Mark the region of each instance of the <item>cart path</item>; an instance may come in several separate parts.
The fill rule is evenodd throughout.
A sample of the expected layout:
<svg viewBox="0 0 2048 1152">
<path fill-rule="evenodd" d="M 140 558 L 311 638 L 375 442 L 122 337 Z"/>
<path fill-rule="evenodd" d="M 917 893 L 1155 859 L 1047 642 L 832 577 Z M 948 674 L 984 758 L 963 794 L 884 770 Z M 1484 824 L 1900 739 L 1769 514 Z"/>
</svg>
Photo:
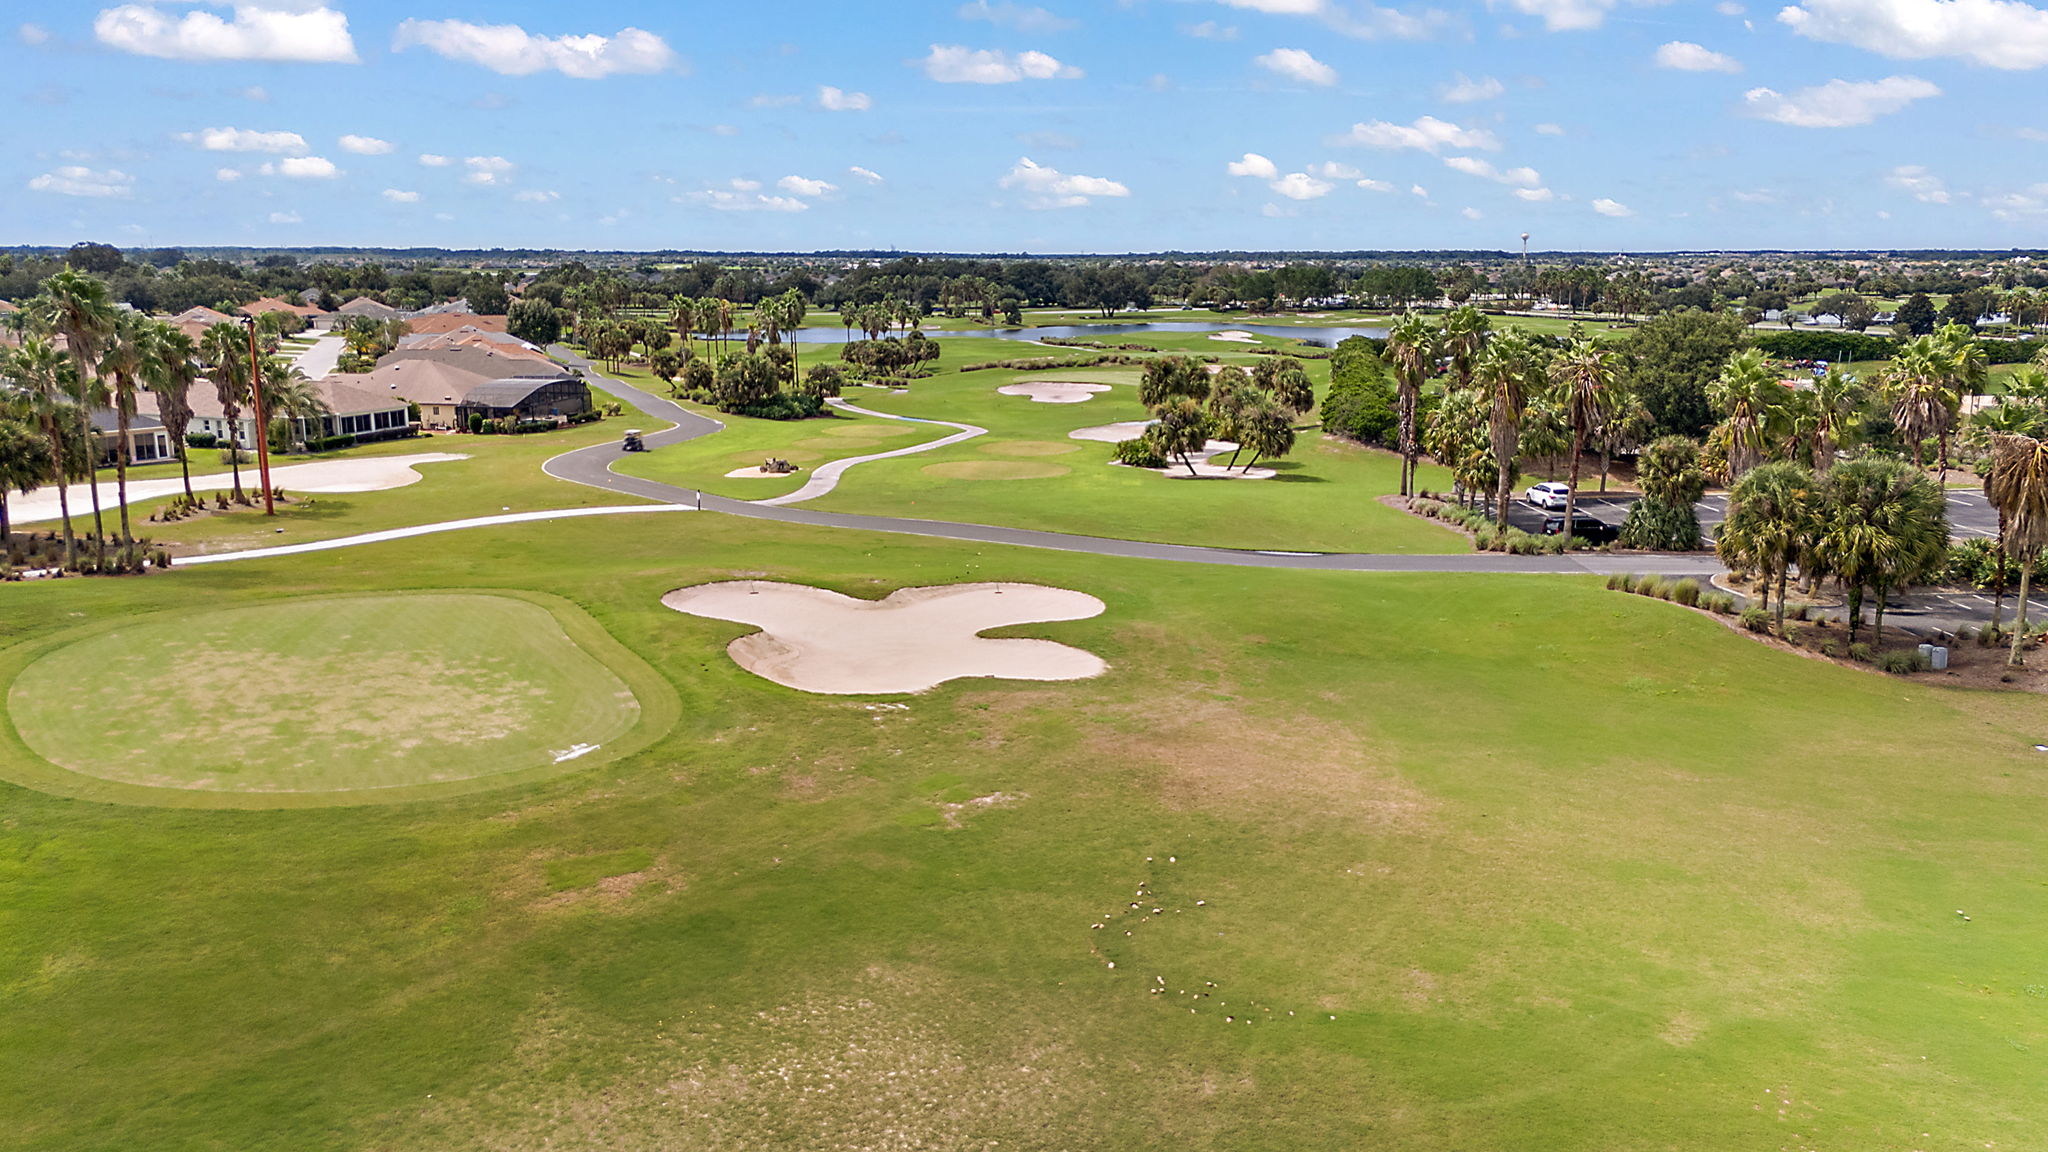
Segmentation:
<svg viewBox="0 0 2048 1152">
<path fill-rule="evenodd" d="M 807 501 L 824 495 L 836 488 L 840 477 L 850 468 L 865 463 L 937 450 L 987 434 L 987 429 L 968 424 L 896 415 L 859 407 L 834 397 L 827 402 L 837 409 L 871 417 L 915 424 L 939 425 L 961 430 L 953 435 L 900 449 L 828 462 L 817 467 L 804 485 L 792 493 L 752 502 L 763 506 L 784 506 Z"/>
</svg>

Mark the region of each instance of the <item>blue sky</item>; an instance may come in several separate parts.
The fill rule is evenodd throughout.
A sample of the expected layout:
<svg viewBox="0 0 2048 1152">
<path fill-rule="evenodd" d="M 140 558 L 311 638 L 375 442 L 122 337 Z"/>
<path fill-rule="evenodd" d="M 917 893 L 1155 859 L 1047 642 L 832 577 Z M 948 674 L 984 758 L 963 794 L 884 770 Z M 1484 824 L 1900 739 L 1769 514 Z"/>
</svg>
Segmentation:
<svg viewBox="0 0 2048 1152">
<path fill-rule="evenodd" d="M 747 5 L 601 0 L 253 0 L 237 3 L 11 0 L 0 86 L 10 104 L 5 243 L 302 244 L 745 249 L 887 248 L 969 251 L 1513 248 L 1524 230 L 1538 249 L 2048 247 L 2048 12 L 2015 0 L 1807 0 L 1802 4 L 1522 0 L 1387 7 L 1349 0 L 925 0 Z"/>
</svg>

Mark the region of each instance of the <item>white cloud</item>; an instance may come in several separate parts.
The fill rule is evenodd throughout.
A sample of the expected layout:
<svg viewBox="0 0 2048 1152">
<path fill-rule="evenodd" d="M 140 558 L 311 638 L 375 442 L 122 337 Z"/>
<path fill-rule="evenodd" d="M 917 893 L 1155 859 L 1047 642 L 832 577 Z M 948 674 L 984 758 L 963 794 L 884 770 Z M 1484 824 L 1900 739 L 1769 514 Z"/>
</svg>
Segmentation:
<svg viewBox="0 0 2048 1152">
<path fill-rule="evenodd" d="M 1388 182 L 1370 178 L 1361 178 L 1355 181 L 1357 187 L 1364 190 L 1383 193 L 1390 193 L 1396 191 L 1395 186 Z"/>
<path fill-rule="evenodd" d="M 270 102 L 272 98 L 268 90 L 262 86 L 248 86 L 239 90 L 234 94 L 253 102 L 266 104 Z"/>
<path fill-rule="evenodd" d="M 985 0 L 972 0 L 957 9 L 958 18 L 965 20 L 980 20 L 1028 34 L 1050 33 L 1062 31 L 1075 27 L 1076 22 L 1059 16 L 1041 7 L 1020 5 L 1006 1 L 992 4 Z"/>
<path fill-rule="evenodd" d="M 1233 176 L 1273 179 L 1279 176 L 1277 166 L 1268 158 L 1260 154 L 1247 152 L 1240 160 L 1229 162 L 1226 167 L 1229 174 Z"/>
<path fill-rule="evenodd" d="M 257 170 L 263 176 L 276 176 L 293 179 L 334 179 L 342 173 L 332 161 L 318 156 L 301 157 L 288 157 L 274 163 L 265 163 Z"/>
<path fill-rule="evenodd" d="M 289 211 L 272 212 L 268 218 L 269 223 L 276 225 L 294 225 L 302 223 L 303 219 L 297 212 Z"/>
<path fill-rule="evenodd" d="M 420 202 L 421 196 L 419 192 L 394 189 L 385 189 L 381 194 L 384 200 L 394 203 L 403 203 L 407 204 Z"/>
<path fill-rule="evenodd" d="M 1470 103 L 1494 99 L 1504 94 L 1506 88 L 1500 81 L 1490 76 L 1473 79 L 1459 72 L 1454 82 L 1444 87 L 1440 94 L 1445 101 L 1453 103 Z"/>
<path fill-rule="evenodd" d="M 129 196 L 133 190 L 134 176 L 116 169 L 96 170 L 80 166 L 63 166 L 29 180 L 28 187 L 32 190 L 74 197 L 93 198 L 112 198 Z"/>
<path fill-rule="evenodd" d="M 31 23 L 22 23 L 16 30 L 17 37 L 21 43 L 30 46 L 38 46 L 48 42 L 51 36 L 47 29 L 37 24 Z"/>
<path fill-rule="evenodd" d="M 1311 176 L 1304 172 L 1294 172 L 1271 182 L 1269 187 L 1280 195 L 1296 201 L 1312 200 L 1328 195 L 1334 188 L 1334 184 Z"/>
<path fill-rule="evenodd" d="M 2012 221 L 2036 217 L 2048 212 L 2048 183 L 2034 185 L 2020 192 L 2009 193 L 1985 198 L 1984 203 L 1999 220 Z"/>
<path fill-rule="evenodd" d="M 1549 202 L 1556 199 L 1554 192 L 1546 187 L 1536 187 L 1532 188 L 1515 188 L 1512 193 L 1518 198 L 1530 202 Z"/>
<path fill-rule="evenodd" d="M 516 164 L 501 156 L 473 156 L 466 158 L 463 162 L 468 171 L 464 178 L 464 182 L 485 186 L 500 185 L 516 168 Z"/>
<path fill-rule="evenodd" d="M 261 131 L 224 127 L 177 134 L 177 140 L 196 144 L 203 150 L 221 152 L 259 152 L 296 155 L 305 153 L 309 149 L 305 140 L 299 133 L 284 131 Z"/>
<path fill-rule="evenodd" d="M 482 25 L 456 20 L 407 19 L 399 25 L 394 38 L 394 51 L 419 46 L 449 59 L 470 62 L 505 75 L 527 75 L 552 69 L 573 78 L 596 79 L 618 74 L 647 74 L 671 69 L 679 58 L 662 37 L 630 26 L 609 37 L 595 34 L 551 36 L 534 35 L 516 24 Z"/>
<path fill-rule="evenodd" d="M 1484 217 L 1484 213 L 1480 210 L 1474 207 L 1467 207 L 1462 209 L 1460 214 L 1465 218 L 1469 220 L 1479 220 Z"/>
<path fill-rule="evenodd" d="M 447 167 L 454 163 L 453 159 L 444 155 L 432 154 L 422 154 L 418 157 L 418 161 L 422 166 L 431 167 Z"/>
<path fill-rule="evenodd" d="M 1535 169 L 1525 166 L 1504 170 L 1498 169 L 1491 163 L 1481 158 L 1461 156 L 1444 158 L 1444 166 L 1463 173 L 1515 187 L 1534 188 L 1541 186 L 1543 182 L 1541 176 Z"/>
<path fill-rule="evenodd" d="M 1595 198 L 1591 203 L 1593 210 L 1601 215 L 1613 218 L 1623 218 L 1633 216 L 1635 212 L 1625 205 L 1610 198 Z"/>
<path fill-rule="evenodd" d="M 515 194 L 513 200 L 528 203 L 552 203 L 560 200 L 560 194 L 552 190 L 544 190 L 528 189 Z"/>
<path fill-rule="evenodd" d="M 1119 182 L 1101 177 L 1065 174 L 1053 168 L 1036 163 L 1028 158 L 1021 158 L 1009 173 L 999 181 L 1001 188 L 1021 190 L 1026 196 L 1025 207 L 1033 209 L 1081 208 L 1097 197 L 1121 198 L 1130 196 L 1129 189 Z"/>
<path fill-rule="evenodd" d="M 378 138 L 356 135 L 343 135 L 339 140 L 339 145 L 343 151 L 363 155 L 385 155 L 394 151 L 395 147 L 392 143 Z"/>
<path fill-rule="evenodd" d="M 317 63 L 356 63 L 358 59 L 345 15 L 322 4 L 295 0 L 240 0 L 231 5 L 232 17 L 225 20 L 212 12 L 188 10 L 179 18 L 165 13 L 154 3 L 128 3 L 101 11 L 94 20 L 94 32 L 100 43 L 116 50 L 151 57 L 204 61 L 247 60 Z"/>
<path fill-rule="evenodd" d="M 1212 20 L 1208 20 L 1184 27 L 1180 30 L 1188 36 L 1199 39 L 1228 42 L 1237 40 L 1239 36 L 1239 29 L 1233 26 L 1222 25 Z"/>
<path fill-rule="evenodd" d="M 838 185 L 822 180 L 791 175 L 781 178 L 777 183 L 777 187 L 786 192 L 806 198 L 816 198 L 838 191 Z"/>
<path fill-rule="evenodd" d="M 848 168 L 848 173 L 854 177 L 870 184 L 880 184 L 884 182 L 884 178 L 878 173 L 870 169 L 856 165 Z"/>
<path fill-rule="evenodd" d="M 1847 44 L 1890 57 L 1904 59 L 1956 57 L 1997 69 L 2018 70 L 2048 66 L 2048 12 L 2017 0 L 1810 0 L 1781 10 L 1776 18 L 1799 35 L 1820 41 Z"/>
<path fill-rule="evenodd" d="M 1610 12 L 1619 5 L 1619 0 L 1488 0 L 1492 6 L 1505 7 L 1523 14 L 1541 18 L 1548 31 L 1572 31 L 1593 29 L 1601 26 Z M 1661 0 L 1639 0 L 1639 2 L 1657 3 Z"/>
<path fill-rule="evenodd" d="M 1879 117 L 1898 112 L 1916 100 L 1941 95 L 1941 89 L 1930 82 L 1911 76 L 1893 76 L 1878 81 L 1854 82 L 1837 79 L 1820 86 L 1805 88 L 1786 95 L 1761 86 L 1744 94 L 1745 106 L 1751 116 L 1787 125 L 1810 128 L 1834 128 L 1867 125 Z"/>
<path fill-rule="evenodd" d="M 1317 177 L 1334 180 L 1358 180 L 1365 174 L 1353 166 L 1337 162 L 1323 162 L 1309 165 L 1306 171 Z"/>
<path fill-rule="evenodd" d="M 1411 185 L 1410 193 L 1415 196 L 1426 200 L 1429 196 L 1428 190 L 1419 184 Z"/>
<path fill-rule="evenodd" d="M 827 85 L 818 88 L 818 103 L 821 108 L 830 111 L 868 111 L 872 106 L 872 100 L 868 94 L 860 92 L 847 92 L 835 87 Z"/>
<path fill-rule="evenodd" d="M 1740 17 L 1745 15 L 1747 10 L 1744 5 L 1733 0 L 1723 0 L 1715 5 L 1715 11 L 1723 16 L 1734 17 Z"/>
<path fill-rule="evenodd" d="M 944 83 L 1002 84 L 1029 79 L 1038 80 L 1078 78 L 1084 74 L 1081 69 L 1066 65 L 1049 55 L 1036 51 L 1028 51 L 1014 55 L 1000 50 L 970 49 L 963 46 L 933 44 L 927 57 L 917 62 L 931 80 Z"/>
<path fill-rule="evenodd" d="M 1347 3 L 1342 0 L 1217 0 L 1227 7 L 1257 11 L 1270 14 L 1313 17 L 1340 34 L 1367 40 L 1421 40 L 1456 26 L 1457 22 L 1446 12 L 1431 7 L 1409 11 L 1379 6 L 1364 0 Z"/>
<path fill-rule="evenodd" d="M 1390 150 L 1415 149 L 1434 154 L 1444 147 L 1471 148 L 1492 151 L 1501 148 L 1500 140 L 1490 131 L 1479 128 L 1467 128 L 1430 116 L 1423 116 L 1410 125 L 1401 125 L 1379 120 L 1354 124 L 1349 132 L 1329 140 L 1332 145 L 1351 145 Z"/>
<path fill-rule="evenodd" d="M 216 180 L 223 183 L 239 181 L 244 178 L 244 173 L 237 169 L 224 167 L 217 170 L 215 174 Z"/>
<path fill-rule="evenodd" d="M 1700 44 L 1684 41 L 1671 41 L 1660 46 L 1653 55 L 1653 62 L 1660 68 L 1677 71 L 1735 73 L 1742 71 L 1742 65 L 1732 57 L 1706 48 Z"/>
<path fill-rule="evenodd" d="M 692 194 L 690 199 L 718 211 L 761 211 L 783 213 L 793 213 L 807 211 L 810 205 L 793 197 L 767 195 L 760 192 L 761 184 L 757 181 L 733 178 L 725 187 L 708 189 Z"/>
<path fill-rule="evenodd" d="M 1338 80 L 1337 72 L 1305 50 L 1293 48 L 1279 48 L 1255 58 L 1255 63 L 1269 71 L 1298 82 L 1318 86 L 1333 86 Z"/>
<path fill-rule="evenodd" d="M 1566 129 L 1559 124 L 1546 122 L 1534 125 L 1534 131 L 1539 135 L 1557 137 L 1566 136 Z"/>
<path fill-rule="evenodd" d="M 1930 172 L 1926 167 L 1919 165 L 1906 165 L 1893 168 L 1884 180 L 1887 185 L 1908 193 L 1921 202 L 1935 204 L 1949 204 L 1952 198 L 1942 178 Z"/>
</svg>

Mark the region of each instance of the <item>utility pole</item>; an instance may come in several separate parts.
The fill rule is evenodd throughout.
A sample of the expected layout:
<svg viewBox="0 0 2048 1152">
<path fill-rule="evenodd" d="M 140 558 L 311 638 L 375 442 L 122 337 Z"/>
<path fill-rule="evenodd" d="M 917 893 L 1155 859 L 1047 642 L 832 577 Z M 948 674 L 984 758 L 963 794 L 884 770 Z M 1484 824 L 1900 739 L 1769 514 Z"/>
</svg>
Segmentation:
<svg viewBox="0 0 2048 1152">
<path fill-rule="evenodd" d="M 249 342 L 253 410 L 256 424 L 256 442 L 259 466 L 260 481 L 263 493 L 266 516 L 275 516 L 274 497 L 270 476 L 267 443 L 268 427 L 263 395 L 263 380 L 257 345 L 256 322 L 254 318 L 245 318 Z"/>
</svg>

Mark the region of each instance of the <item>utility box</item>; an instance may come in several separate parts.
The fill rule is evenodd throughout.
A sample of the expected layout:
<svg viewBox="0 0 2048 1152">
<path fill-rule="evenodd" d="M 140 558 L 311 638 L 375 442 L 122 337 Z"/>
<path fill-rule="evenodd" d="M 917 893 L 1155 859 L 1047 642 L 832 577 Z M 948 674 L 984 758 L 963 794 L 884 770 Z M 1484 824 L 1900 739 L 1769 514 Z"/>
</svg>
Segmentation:
<svg viewBox="0 0 2048 1152">
<path fill-rule="evenodd" d="M 1932 646 L 1929 662 L 1931 670 L 1938 671 L 1945 671 L 1949 668 L 1950 649 L 1946 646 Z"/>
</svg>

